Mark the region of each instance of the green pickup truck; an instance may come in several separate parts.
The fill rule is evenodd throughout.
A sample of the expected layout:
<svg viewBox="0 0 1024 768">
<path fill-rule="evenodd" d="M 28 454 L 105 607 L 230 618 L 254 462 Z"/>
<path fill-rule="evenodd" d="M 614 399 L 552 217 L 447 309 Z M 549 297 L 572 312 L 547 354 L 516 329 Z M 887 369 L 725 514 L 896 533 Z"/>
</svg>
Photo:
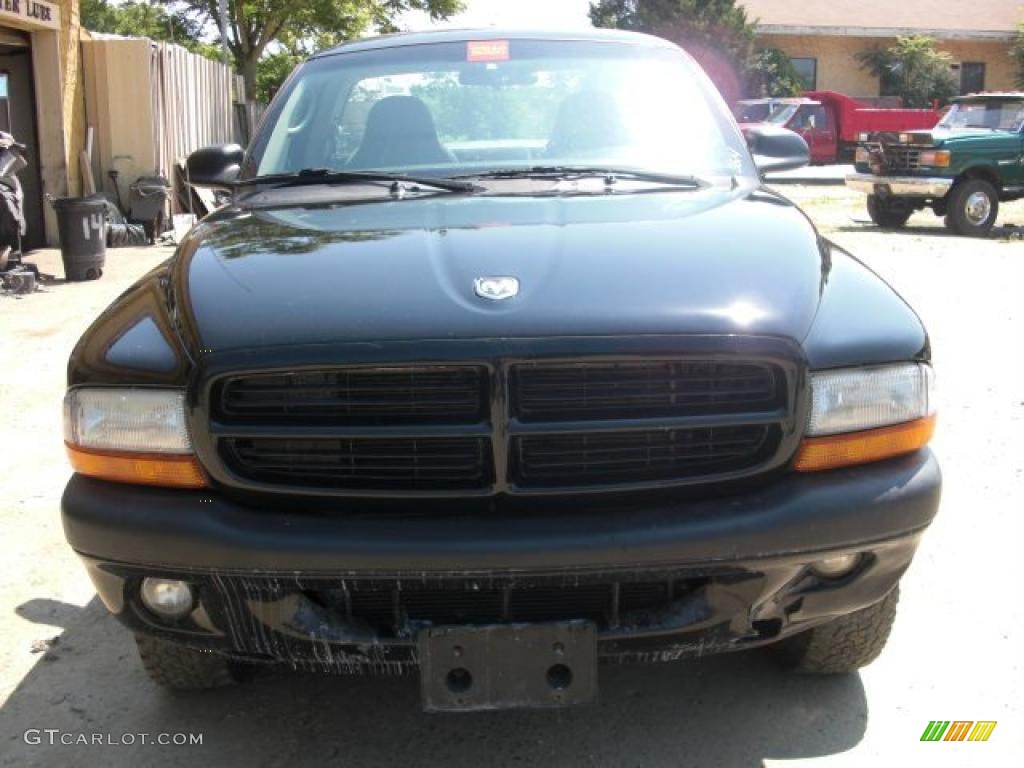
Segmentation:
<svg viewBox="0 0 1024 768">
<path fill-rule="evenodd" d="M 1024 198 L 1024 93 L 990 93 L 960 97 L 933 130 L 863 135 L 857 149 L 855 161 L 856 172 L 846 178 L 847 187 L 867 194 L 867 210 L 873 222 L 888 229 L 902 227 L 913 212 L 929 207 L 939 216 L 945 217 L 946 226 L 959 235 L 986 236 L 995 223 L 1000 202 Z"/>
</svg>

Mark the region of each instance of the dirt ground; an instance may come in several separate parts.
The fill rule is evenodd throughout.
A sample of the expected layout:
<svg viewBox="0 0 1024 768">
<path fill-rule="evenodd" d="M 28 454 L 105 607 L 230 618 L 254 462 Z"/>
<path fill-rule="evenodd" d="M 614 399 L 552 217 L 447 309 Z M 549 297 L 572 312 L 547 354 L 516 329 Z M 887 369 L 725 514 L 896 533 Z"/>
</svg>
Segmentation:
<svg viewBox="0 0 1024 768">
<path fill-rule="evenodd" d="M 766 653 L 755 652 L 670 665 L 602 670 L 600 704 L 556 714 L 539 712 L 428 716 L 418 711 L 417 680 L 326 677 L 283 672 L 261 674 L 244 686 L 201 695 L 171 696 L 153 686 L 142 673 L 131 640 L 96 600 L 84 572 L 63 540 L 57 504 L 69 471 L 61 447 L 61 408 L 66 360 L 74 342 L 95 315 L 138 276 L 170 254 L 166 248 L 111 251 L 105 276 L 95 283 L 56 284 L 23 299 L 0 296 L 0 401 L 3 405 L 0 516 L 4 556 L 0 574 L 0 765 L 26 765 L 380 765 L 763 766 L 1016 765 L 1024 751 L 1024 655 L 1024 602 L 1020 598 L 1020 554 L 1024 529 L 1024 244 L 1007 225 L 1024 225 L 1024 202 L 1003 207 L 1000 237 L 980 241 L 952 237 L 930 213 L 917 214 L 904 232 L 885 233 L 864 224 L 863 199 L 838 186 L 786 186 L 782 191 L 801 203 L 825 233 L 880 272 L 917 308 L 931 332 L 941 391 L 940 426 L 935 443 L 946 477 L 943 507 L 906 579 L 896 629 L 883 657 L 858 675 L 821 679 L 792 678 L 778 671 Z M 920 743 L 920 735 L 933 719 L 997 720 L 998 724 L 988 743 Z M 202 734 L 202 745 L 158 746 L 142 743 L 142 733 Z M 100 734 L 114 745 L 52 745 L 44 729 L 58 729 L 78 740 Z M 43 252 L 36 258 L 45 271 L 61 273 L 55 253 Z"/>
</svg>

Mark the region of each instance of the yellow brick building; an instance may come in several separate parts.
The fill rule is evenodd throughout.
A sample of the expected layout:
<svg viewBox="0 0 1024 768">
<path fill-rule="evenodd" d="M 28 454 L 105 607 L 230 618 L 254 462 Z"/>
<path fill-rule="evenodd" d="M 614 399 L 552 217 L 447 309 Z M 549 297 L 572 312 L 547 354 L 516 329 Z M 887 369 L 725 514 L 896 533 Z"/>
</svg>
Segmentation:
<svg viewBox="0 0 1024 768">
<path fill-rule="evenodd" d="M 923 34 L 935 38 L 940 49 L 949 52 L 953 59 L 953 73 L 960 83 L 961 92 L 1014 90 L 1016 71 L 1010 50 L 1018 24 L 1024 21 L 1024 1 L 1020 0 L 886 0 L 741 0 L 750 20 L 757 22 L 761 44 L 783 50 L 793 61 L 809 89 L 834 90 L 856 97 L 873 99 L 884 96 L 878 79 L 860 67 L 855 57 L 858 52 L 869 48 L 891 46 L 900 35 Z"/>
</svg>

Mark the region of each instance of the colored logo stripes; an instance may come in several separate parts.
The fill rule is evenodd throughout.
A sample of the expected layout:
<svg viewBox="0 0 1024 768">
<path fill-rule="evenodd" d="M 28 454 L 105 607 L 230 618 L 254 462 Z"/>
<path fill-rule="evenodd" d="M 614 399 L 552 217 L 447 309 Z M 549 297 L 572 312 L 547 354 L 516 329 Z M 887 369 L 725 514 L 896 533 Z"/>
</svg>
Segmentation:
<svg viewBox="0 0 1024 768">
<path fill-rule="evenodd" d="M 930 721 L 921 737 L 920 741 L 988 741 L 998 721 Z"/>
</svg>

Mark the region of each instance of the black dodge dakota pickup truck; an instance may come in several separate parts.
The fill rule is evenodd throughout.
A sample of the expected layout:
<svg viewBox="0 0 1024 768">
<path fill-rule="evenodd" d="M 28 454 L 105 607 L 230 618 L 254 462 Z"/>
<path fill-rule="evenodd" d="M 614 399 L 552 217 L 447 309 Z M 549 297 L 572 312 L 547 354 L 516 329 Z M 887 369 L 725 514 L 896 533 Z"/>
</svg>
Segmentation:
<svg viewBox="0 0 1024 768">
<path fill-rule="evenodd" d="M 779 128 L 754 129 L 746 142 L 711 83 L 685 52 L 659 38 L 609 31 L 552 34 L 489 31 L 407 34 L 351 43 L 317 55 L 297 70 L 276 97 L 250 146 L 206 147 L 188 158 L 192 183 L 230 190 L 230 203 L 199 222 L 169 261 L 142 278 L 95 321 L 71 354 L 64 436 L 75 472 L 62 498 L 64 529 L 109 610 L 135 635 L 143 664 L 154 681 L 173 688 L 215 687 L 260 662 L 335 671 L 418 672 L 427 711 L 565 705 L 594 700 L 600 663 L 668 661 L 772 644 L 783 662 L 803 672 L 841 673 L 866 665 L 882 650 L 895 615 L 899 581 L 938 507 L 941 474 L 927 445 L 934 425 L 929 340 L 916 314 L 878 275 L 820 235 L 798 207 L 762 185 L 760 171 L 803 165 L 808 149 L 800 137 Z"/>
</svg>

